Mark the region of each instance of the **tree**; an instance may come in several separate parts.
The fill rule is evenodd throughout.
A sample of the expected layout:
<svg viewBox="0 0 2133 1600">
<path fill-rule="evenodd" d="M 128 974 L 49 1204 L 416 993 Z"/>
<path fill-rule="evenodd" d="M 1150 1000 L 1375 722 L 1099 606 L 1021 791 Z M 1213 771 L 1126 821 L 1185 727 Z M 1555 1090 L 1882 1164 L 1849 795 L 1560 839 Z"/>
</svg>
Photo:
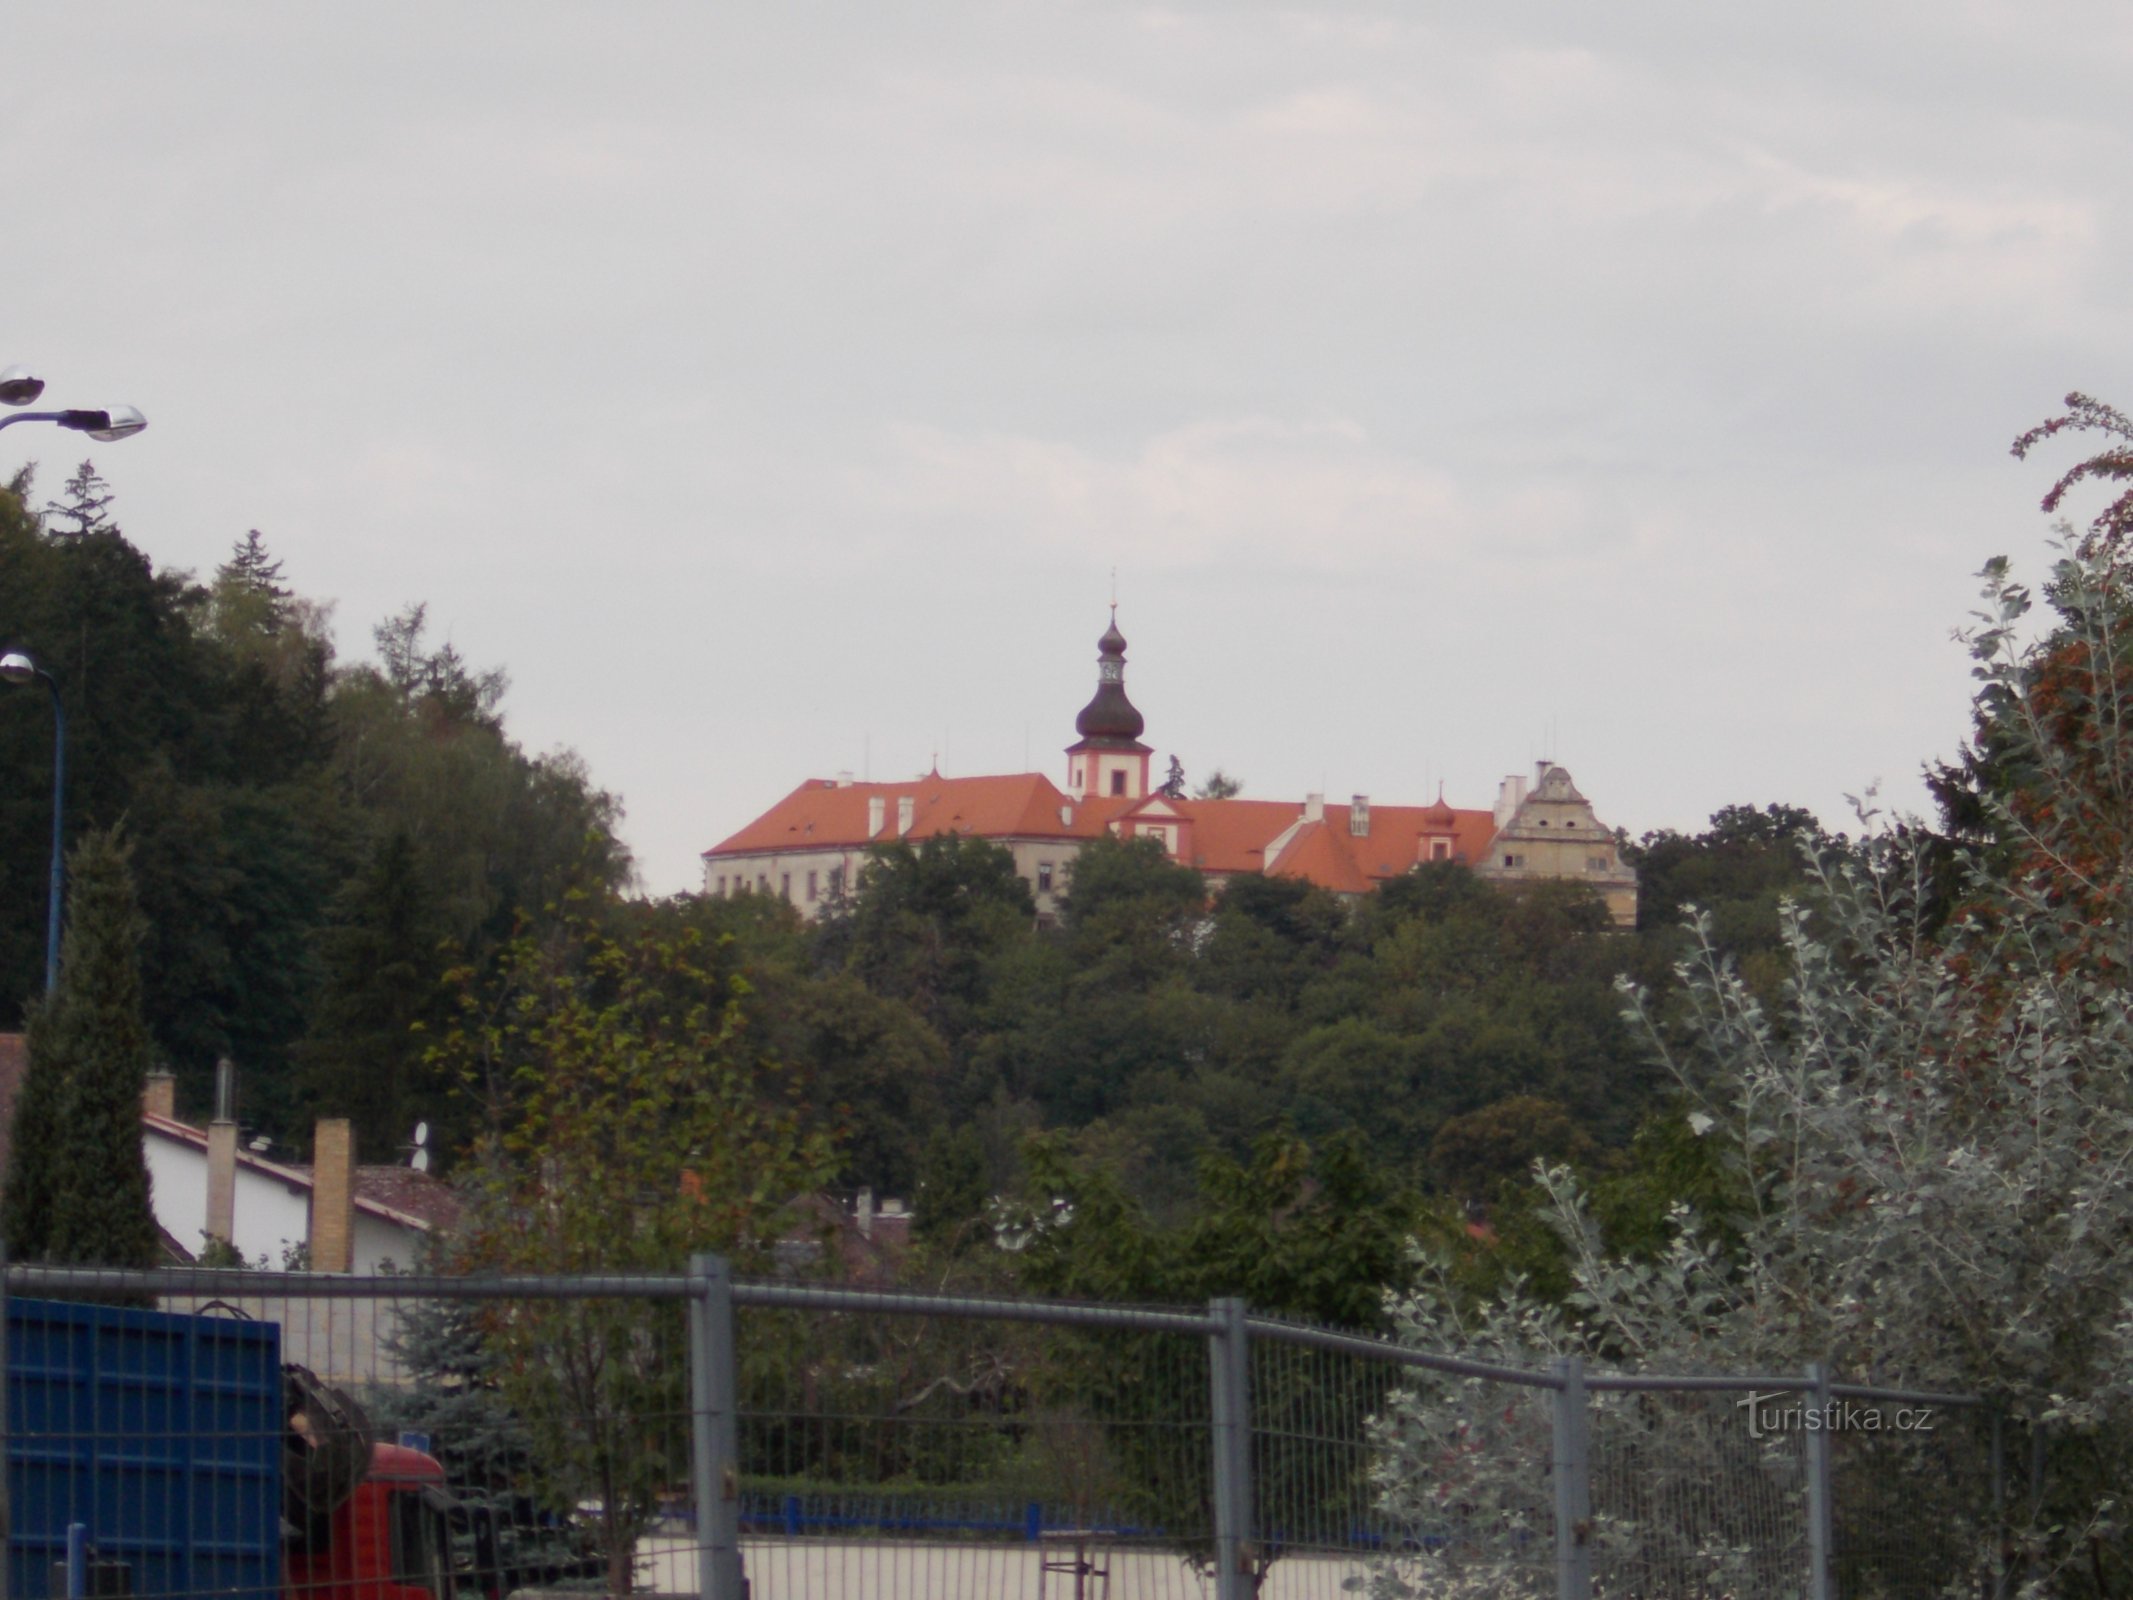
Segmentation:
<svg viewBox="0 0 2133 1600">
<path fill-rule="evenodd" d="M 1718 1225 L 1677 1202 L 1658 1239 L 1615 1252 L 1568 1171 L 1551 1171 L 1543 1188 L 1568 1254 L 1576 1319 L 1513 1288 L 1479 1308 L 1429 1289 L 1402 1305 L 1407 1336 L 1523 1355 L 1569 1350 L 1610 1362 L 1775 1372 L 1815 1359 L 1886 1382 L 1990 1396 L 2044 1471 L 2010 1497 L 2006 1546 L 2034 1591 L 2118 1593 L 2133 1563 L 2115 1504 L 2133 1460 L 2133 1327 L 2124 1316 L 2133 1288 L 2125 1242 L 2133 1237 L 2133 1013 L 2126 982 L 2133 969 L 2133 662 L 2125 643 L 2133 596 L 2112 541 L 2099 539 L 2061 557 L 2048 586 L 2058 623 L 2036 646 L 2016 640 L 2030 595 L 1993 561 L 1971 640 L 1986 715 L 2019 782 L 1984 795 L 2012 848 L 1964 860 L 1953 913 L 1941 904 L 1935 844 L 1918 828 L 1894 829 L 1809 864 L 1815 914 L 1793 902 L 1781 919 L 1783 979 L 1770 1000 L 1747 982 L 1700 917 L 1679 1003 L 1662 1018 L 1647 993 L 1634 993 L 1647 1044 L 1681 1087 L 1681 1125 L 1708 1150 L 1703 1162 L 1651 1145 L 1677 1169 L 1678 1196 L 1700 1189 L 1724 1210 Z M 1410 1508 L 1446 1491 L 1435 1441 L 1476 1422 L 1474 1394 L 1418 1385 L 1388 1433 L 1393 1505 Z M 1518 1489 L 1493 1475 L 1504 1452 L 1475 1454 L 1452 1494 L 1510 1517 Z M 1993 1531 L 1978 1505 L 1942 1544 L 1948 1582 L 1984 1566 Z M 1478 1580 L 1495 1592 L 1521 1592 L 1513 1551 L 1500 1548 Z M 1660 1539 L 1664 1528 L 1602 1530 L 1602 1538 Z M 1749 1583 L 1745 1572 L 1713 1574 L 1713 1591 Z"/>
<path fill-rule="evenodd" d="M 1049 1295 L 1168 1304 L 1200 1304 L 1219 1296 L 1241 1296 L 1254 1311 L 1359 1331 L 1383 1329 L 1387 1290 L 1407 1282 L 1415 1200 L 1368 1159 L 1359 1141 L 1336 1137 L 1313 1147 L 1293 1138 L 1268 1136 L 1244 1163 L 1211 1156 L 1200 1167 L 1200 1207 L 1185 1221 L 1164 1227 L 1133 1202 L 1112 1171 L 1073 1159 L 1061 1140 L 1037 1140 L 1030 1153 L 1031 1193 L 1045 1203 L 1020 1219 L 1028 1240 L 1018 1262 L 1023 1283 Z M 1174 1346 L 1155 1335 L 1068 1341 L 1067 1384 L 1089 1414 L 1100 1420 L 1123 1480 L 1127 1511 L 1173 1531 L 1211 1528 L 1210 1482 L 1202 1462 L 1179 1458 L 1175 1428 L 1149 1424 L 1200 1413 L 1206 1370 L 1176 1360 Z M 1358 1362 L 1332 1358 L 1320 1363 L 1264 1363 L 1254 1373 L 1254 1476 L 1256 1497 L 1305 1525 L 1325 1506 L 1351 1505 L 1368 1461 L 1330 1462 L 1318 1441 L 1360 1429 L 1378 1394 Z M 1282 1547 L 1270 1536 L 1257 1547 L 1253 1580 L 1259 1586 Z M 1203 1568 L 1212 1558 L 1211 1548 L 1188 1538 L 1182 1553 Z"/>
<path fill-rule="evenodd" d="M 405 830 L 396 830 L 385 839 L 361 876 L 345 884 L 335 909 L 335 921 L 322 931 L 323 981 L 307 1037 L 295 1047 L 295 1057 L 306 1078 L 306 1100 L 347 1114 L 353 1120 L 358 1149 L 381 1153 L 397 1150 L 409 1135 L 420 1110 L 444 1110 L 447 1096 L 427 1078 L 426 1040 L 416 1029 L 435 1007 L 446 964 L 443 931 L 412 841 Z M 471 1131 L 462 1112 L 455 1127 L 436 1128 L 435 1148 L 455 1153 Z"/>
<path fill-rule="evenodd" d="M 2055 481 L 2042 500 L 2042 508 L 2048 515 L 2060 513 L 2067 494 L 2085 482 L 2119 483 L 2133 478 L 2133 422 L 2117 409 L 2075 391 L 2065 396 L 2066 411 L 2021 434 L 2010 448 L 2016 459 L 2025 459 L 2040 445 L 2062 433 L 2101 433 L 2109 442 L 2097 453 L 2081 461 Z M 2117 556 L 2133 528 L 2133 488 L 2120 492 L 2091 522 L 2076 551 L 2081 556 Z"/>
<path fill-rule="evenodd" d="M 456 1072 L 487 1108 L 488 1124 L 461 1169 L 468 1206 L 454 1257 L 465 1268 L 558 1273 L 681 1269 L 693 1251 L 716 1250 L 757 1262 L 786 1228 L 786 1202 L 812 1192 L 834 1172 L 835 1152 L 785 1085 L 741 1066 L 741 986 L 706 969 L 699 938 L 643 931 L 625 944 L 599 931 L 581 910 L 541 940 L 525 936 L 506 947 L 493 982 L 462 973 L 459 1015 L 439 1042 L 438 1063 Z M 502 1392 L 531 1435 L 544 1491 L 554 1504 L 598 1503 L 596 1534 L 613 1594 L 630 1589 L 634 1549 L 666 1483 L 685 1469 L 686 1439 L 662 1434 L 660 1421 L 686 1409 L 679 1316 L 638 1302 L 573 1301 L 502 1307 L 490 1319 Z"/>
<path fill-rule="evenodd" d="M 1229 775 L 1218 766 L 1210 772 L 1208 777 L 1194 792 L 1194 798 L 1209 800 L 1223 800 L 1234 798 L 1243 792 L 1244 784 L 1242 780 Z"/>
<path fill-rule="evenodd" d="M 106 513 L 114 498 L 108 483 L 97 473 L 91 461 L 85 459 L 65 485 L 66 499 L 62 501 L 48 501 L 44 509 L 46 520 L 72 524 L 55 531 L 67 537 L 80 538 L 91 534 L 115 531 Z"/>
<path fill-rule="evenodd" d="M 818 932 L 819 959 L 827 966 L 844 968 L 876 994 L 908 1003 L 952 1049 L 974 1029 L 993 958 L 1034 923 L 1034 901 L 1008 850 L 983 840 L 948 834 L 926 838 L 915 847 L 903 841 L 878 849 L 860 870 L 855 890 L 835 915 L 824 917 Z"/>
<path fill-rule="evenodd" d="M 142 1017 L 138 953 L 143 927 L 134 899 L 127 846 L 114 830 L 91 833 L 71 852 L 67 924 L 58 989 L 33 1015 L 29 1070 L 16 1120 L 3 1216 L 11 1253 L 60 1262 L 146 1267 L 154 1264 L 160 1251 L 140 1133 L 140 1106 L 150 1059 L 150 1039 Z"/>
</svg>

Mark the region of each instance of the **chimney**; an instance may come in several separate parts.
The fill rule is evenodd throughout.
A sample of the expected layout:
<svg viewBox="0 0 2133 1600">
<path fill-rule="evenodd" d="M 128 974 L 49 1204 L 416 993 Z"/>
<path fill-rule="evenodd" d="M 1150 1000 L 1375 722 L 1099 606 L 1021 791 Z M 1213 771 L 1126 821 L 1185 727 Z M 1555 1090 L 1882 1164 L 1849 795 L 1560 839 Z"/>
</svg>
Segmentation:
<svg viewBox="0 0 2133 1600">
<path fill-rule="evenodd" d="M 1322 822 L 1324 814 L 1324 797 L 1322 793 L 1314 792 L 1306 795 L 1303 805 L 1303 820 L 1307 822 Z"/>
<path fill-rule="evenodd" d="M 168 1070 L 156 1070 L 147 1076 L 144 1088 L 142 1109 L 144 1114 L 175 1122 L 175 1078 Z"/>
<path fill-rule="evenodd" d="M 309 1243 L 310 1271 L 350 1273 L 353 1263 L 353 1197 L 355 1146 L 352 1123 L 346 1118 L 319 1119 L 315 1127 Z"/>
<path fill-rule="evenodd" d="M 883 829 L 885 817 L 885 799 L 879 794 L 868 798 L 868 811 L 867 834 L 869 838 L 877 837 Z"/>
<path fill-rule="evenodd" d="M 852 787 L 854 779 L 854 773 L 847 769 L 838 772 L 835 779 L 835 787 L 841 788 Z"/>
<path fill-rule="evenodd" d="M 1363 794 L 1355 794 L 1352 799 L 1349 822 L 1349 831 L 1353 837 L 1368 837 L 1370 828 L 1370 815 L 1368 797 Z"/>
<path fill-rule="evenodd" d="M 210 1241 L 233 1244 L 234 1227 L 235 1171 L 238 1129 L 233 1116 L 234 1084 L 234 1064 L 226 1057 L 217 1061 L 216 1074 L 215 1114 L 208 1128 L 207 1163 L 207 1211 L 204 1229 Z"/>
<path fill-rule="evenodd" d="M 1509 824 L 1527 796 L 1527 780 L 1521 775 L 1509 775 L 1502 780 L 1494 812 L 1494 827 L 1499 831 Z"/>
<path fill-rule="evenodd" d="M 900 796 L 897 802 L 897 816 L 896 833 L 900 837 L 908 833 L 913 823 L 915 810 L 915 796 Z"/>
<path fill-rule="evenodd" d="M 871 1238 L 875 1215 L 875 1196 L 871 1187 L 864 1187 L 859 1191 L 855 1204 L 855 1219 L 858 1231 L 862 1237 Z"/>
</svg>

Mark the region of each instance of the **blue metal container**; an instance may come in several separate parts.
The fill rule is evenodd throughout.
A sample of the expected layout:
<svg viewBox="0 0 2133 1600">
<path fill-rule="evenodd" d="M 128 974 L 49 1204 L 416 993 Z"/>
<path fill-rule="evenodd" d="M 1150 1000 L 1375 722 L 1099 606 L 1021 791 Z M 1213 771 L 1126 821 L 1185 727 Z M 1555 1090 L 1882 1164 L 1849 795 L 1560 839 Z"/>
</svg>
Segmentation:
<svg viewBox="0 0 2133 1600">
<path fill-rule="evenodd" d="M 279 1327 L 270 1323 L 11 1297 L 7 1301 L 7 1467 L 10 1510 L 9 1593 L 13 1600 L 34 1600 L 51 1593 L 51 1570 L 65 1561 L 68 1525 L 82 1522 L 99 1562 L 125 1562 L 133 1595 L 277 1600 L 280 1581 L 280 1483 L 283 1418 Z"/>
</svg>

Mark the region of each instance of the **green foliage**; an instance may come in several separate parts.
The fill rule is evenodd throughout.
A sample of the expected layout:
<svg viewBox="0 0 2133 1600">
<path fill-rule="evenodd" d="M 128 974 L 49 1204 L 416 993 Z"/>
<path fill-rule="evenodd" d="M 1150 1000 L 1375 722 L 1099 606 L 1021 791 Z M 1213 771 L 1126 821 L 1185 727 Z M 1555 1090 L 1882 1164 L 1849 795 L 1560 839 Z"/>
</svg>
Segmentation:
<svg viewBox="0 0 2133 1600">
<path fill-rule="evenodd" d="M 1536 1096 L 1521 1094 L 1445 1122 L 1437 1131 L 1430 1148 L 1430 1169 L 1435 1180 L 1457 1199 L 1481 1202 L 1500 1196 L 1507 1187 L 1525 1183 L 1536 1163 L 1589 1165 L 1599 1153 L 1596 1144 L 1559 1103 Z"/>
<path fill-rule="evenodd" d="M 487 1109 L 488 1122 L 459 1176 L 468 1207 L 453 1248 L 458 1266 L 540 1273 L 678 1270 L 694 1251 L 719 1250 L 749 1265 L 781 1234 L 789 1200 L 813 1192 L 831 1176 L 834 1154 L 786 1083 L 752 1068 L 742 1048 L 744 984 L 707 966 L 700 937 L 643 928 L 618 941 L 577 913 L 545 935 L 512 941 L 488 982 L 463 971 L 457 1013 L 437 1044 L 436 1064 L 464 1081 Z M 614 1593 L 629 1589 L 633 1547 L 654 1514 L 662 1487 L 683 1470 L 686 1437 L 660 1425 L 683 1410 L 684 1358 L 678 1312 L 637 1302 L 577 1301 L 499 1306 L 488 1321 L 500 1390 L 533 1439 L 541 1489 L 554 1504 L 598 1501 L 597 1535 Z"/>
<path fill-rule="evenodd" d="M 1035 908 L 1028 886 L 1017 876 L 1011 854 L 999 846 L 956 834 L 928 838 L 915 847 L 903 842 L 878 848 L 860 872 L 855 892 L 822 921 L 818 935 L 819 959 L 826 965 L 844 968 L 874 993 L 907 1003 L 946 1041 L 957 1042 L 972 1029 L 985 982 L 985 963 L 1032 923 Z"/>
<path fill-rule="evenodd" d="M 1217 1297 L 1241 1297 L 1253 1310 L 1358 1331 L 1384 1328 L 1386 1290 L 1407 1282 L 1416 1202 L 1390 1185 L 1354 1140 L 1335 1138 L 1313 1148 L 1299 1140 L 1262 1139 L 1246 1164 L 1211 1156 L 1201 1167 L 1198 1206 L 1181 1221 L 1165 1226 L 1136 1204 L 1108 1168 L 1074 1159 L 1059 1139 L 1035 1141 L 1030 1158 L 1031 1193 L 1041 1201 L 1021 1218 L 1020 1279 L 1043 1293 L 1087 1299 L 1201 1305 Z M 1059 1377 L 1086 1415 L 1099 1420 L 1128 1506 L 1166 1529 L 1203 1565 L 1212 1549 L 1190 1532 L 1212 1527 L 1205 1471 L 1178 1458 L 1175 1432 L 1149 1421 L 1202 1415 L 1207 1375 L 1201 1363 L 1177 1361 L 1174 1341 L 1138 1334 L 1069 1341 Z M 1349 1503 L 1365 1462 L 1330 1463 L 1314 1436 L 1360 1430 L 1374 1393 L 1357 1364 L 1329 1358 L 1319 1362 L 1262 1364 L 1254 1377 L 1255 1476 L 1261 1498 L 1307 1518 L 1316 1506 Z M 1262 1548 L 1260 1575 L 1276 1548 Z"/>
<path fill-rule="evenodd" d="M 139 1130 L 140 1106 L 149 1064 L 149 1036 L 142 1018 L 138 950 L 142 929 L 129 870 L 130 849 L 114 830 L 88 834 L 70 856 L 69 916 L 56 992 L 34 1015 L 29 1068 L 11 1138 L 14 1152 L 2 1205 L 10 1253 L 19 1258 L 114 1266 L 152 1266 L 160 1254 Z"/>
</svg>

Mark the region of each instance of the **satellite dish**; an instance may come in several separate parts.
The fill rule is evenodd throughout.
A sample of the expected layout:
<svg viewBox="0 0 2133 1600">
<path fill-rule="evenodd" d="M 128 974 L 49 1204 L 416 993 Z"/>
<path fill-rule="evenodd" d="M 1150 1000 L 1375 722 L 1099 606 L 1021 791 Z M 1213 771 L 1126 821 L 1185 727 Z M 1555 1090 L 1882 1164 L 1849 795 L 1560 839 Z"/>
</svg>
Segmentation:
<svg viewBox="0 0 2133 1600">
<path fill-rule="evenodd" d="M 412 1150 L 410 1165 L 413 1170 L 426 1173 L 430 1165 L 430 1153 L 427 1147 L 430 1130 L 427 1120 L 418 1120 L 412 1135 Z"/>
<path fill-rule="evenodd" d="M 417 1149 L 411 1157 L 411 1169 L 417 1172 L 428 1173 L 430 1160 L 430 1153 L 425 1149 Z"/>
</svg>

